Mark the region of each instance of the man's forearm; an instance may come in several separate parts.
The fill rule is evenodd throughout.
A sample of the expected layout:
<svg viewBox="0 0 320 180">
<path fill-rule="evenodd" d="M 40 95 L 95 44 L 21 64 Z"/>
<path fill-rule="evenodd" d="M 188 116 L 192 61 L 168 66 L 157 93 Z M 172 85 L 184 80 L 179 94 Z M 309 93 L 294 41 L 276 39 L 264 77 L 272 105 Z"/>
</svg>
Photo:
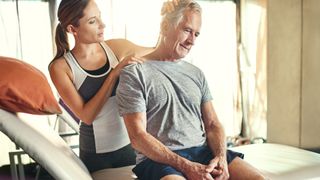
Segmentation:
<svg viewBox="0 0 320 180">
<path fill-rule="evenodd" d="M 226 146 L 224 129 L 222 125 L 219 121 L 212 104 L 209 100 L 207 103 L 202 104 L 202 116 L 204 121 L 205 129 L 207 137 L 207 141 L 208 145 L 213 152 L 215 156 L 220 156 L 225 157 L 226 151 Z"/>
<path fill-rule="evenodd" d="M 134 137 L 131 136 L 131 143 L 134 149 L 135 149 L 143 154 L 150 159 L 159 163 L 166 164 L 175 168 L 183 172 L 186 171 L 188 164 L 190 164 L 190 161 L 178 155 L 172 151 L 164 145 L 159 141 L 149 134 L 145 132 L 143 132 Z"/>
<path fill-rule="evenodd" d="M 210 128 L 207 129 L 207 142 L 209 147 L 213 152 L 215 156 L 221 156 L 226 157 L 226 147 L 225 134 L 223 130 L 223 128 L 220 123 L 219 124 L 211 125 Z"/>
</svg>

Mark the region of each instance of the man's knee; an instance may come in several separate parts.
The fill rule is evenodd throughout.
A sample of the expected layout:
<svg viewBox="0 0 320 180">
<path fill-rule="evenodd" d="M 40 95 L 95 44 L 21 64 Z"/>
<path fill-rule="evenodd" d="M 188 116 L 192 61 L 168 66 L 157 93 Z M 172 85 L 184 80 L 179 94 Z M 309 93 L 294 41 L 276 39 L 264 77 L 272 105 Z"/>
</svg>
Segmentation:
<svg viewBox="0 0 320 180">
<path fill-rule="evenodd" d="M 242 180 L 242 179 L 246 180 L 247 179 L 262 180 L 269 179 L 265 177 L 264 177 L 262 173 L 257 169 L 252 166 L 251 165 L 240 158 L 237 157 L 230 163 L 228 167 L 230 176 L 230 180 L 234 179 L 238 179 Z"/>
</svg>

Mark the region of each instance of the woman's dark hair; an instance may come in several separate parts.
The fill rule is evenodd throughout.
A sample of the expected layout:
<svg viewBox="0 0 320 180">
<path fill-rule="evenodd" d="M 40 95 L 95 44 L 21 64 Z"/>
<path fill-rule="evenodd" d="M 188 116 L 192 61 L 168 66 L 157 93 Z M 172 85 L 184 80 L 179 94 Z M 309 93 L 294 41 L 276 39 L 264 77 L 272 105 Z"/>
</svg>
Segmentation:
<svg viewBox="0 0 320 180">
<path fill-rule="evenodd" d="M 55 37 L 56 49 L 57 51 L 55 56 L 53 60 L 57 59 L 63 56 L 65 52 L 70 50 L 67 34 L 67 26 L 71 24 L 72 25 L 76 27 L 80 26 L 79 25 L 79 20 L 84 16 L 83 12 L 85 8 L 88 4 L 90 0 L 62 0 L 59 6 L 58 11 L 58 20 L 59 22 L 56 28 L 56 33 Z"/>
</svg>

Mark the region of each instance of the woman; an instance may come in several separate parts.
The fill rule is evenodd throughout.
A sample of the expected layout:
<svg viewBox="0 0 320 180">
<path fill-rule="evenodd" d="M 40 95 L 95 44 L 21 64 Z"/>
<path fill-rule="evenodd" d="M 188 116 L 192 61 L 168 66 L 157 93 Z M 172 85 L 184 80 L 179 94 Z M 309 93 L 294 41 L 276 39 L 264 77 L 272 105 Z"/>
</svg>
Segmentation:
<svg viewBox="0 0 320 180">
<path fill-rule="evenodd" d="M 100 10 L 94 0 L 62 0 L 59 6 L 58 13 L 59 24 L 57 25 L 55 38 L 57 50 L 56 55 L 49 66 L 50 76 L 62 100 L 81 121 L 80 126 L 80 157 L 91 173 L 92 172 L 106 168 L 115 168 L 135 164 L 135 155 L 131 147 L 127 132 L 122 119 L 120 118 L 115 100 L 115 91 L 118 81 L 119 73 L 124 66 L 134 63 L 141 63 L 144 61 L 133 56 L 140 56 L 150 51 L 152 49 L 138 46 L 126 40 L 112 40 L 104 41 L 104 32 L 105 24 L 102 22 Z M 72 34 L 75 40 L 75 45 L 70 51 L 67 37 L 67 33 Z"/>
</svg>

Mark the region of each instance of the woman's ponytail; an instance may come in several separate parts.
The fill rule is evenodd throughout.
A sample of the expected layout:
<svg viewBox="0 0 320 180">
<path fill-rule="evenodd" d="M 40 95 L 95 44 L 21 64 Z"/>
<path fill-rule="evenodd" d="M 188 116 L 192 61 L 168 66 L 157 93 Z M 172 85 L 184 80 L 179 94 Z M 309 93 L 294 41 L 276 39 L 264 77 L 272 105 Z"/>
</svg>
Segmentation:
<svg viewBox="0 0 320 180">
<path fill-rule="evenodd" d="M 60 23 L 59 23 L 56 28 L 55 42 L 56 44 L 56 51 L 57 51 L 55 56 L 53 60 L 57 59 L 63 56 L 65 52 L 70 50 L 67 33 L 63 28 Z"/>
</svg>

